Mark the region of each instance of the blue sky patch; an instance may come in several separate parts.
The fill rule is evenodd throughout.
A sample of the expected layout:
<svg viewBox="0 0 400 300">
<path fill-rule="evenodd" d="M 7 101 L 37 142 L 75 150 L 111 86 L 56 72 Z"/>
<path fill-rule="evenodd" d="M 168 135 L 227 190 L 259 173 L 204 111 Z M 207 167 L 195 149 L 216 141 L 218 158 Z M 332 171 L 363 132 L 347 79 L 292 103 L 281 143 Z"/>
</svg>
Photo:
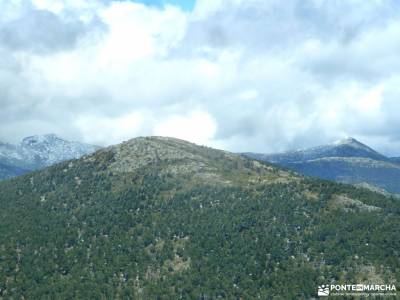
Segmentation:
<svg viewBox="0 0 400 300">
<path fill-rule="evenodd" d="M 196 0 L 135 0 L 135 2 L 143 3 L 147 5 L 154 6 L 162 7 L 168 4 L 174 5 L 178 6 L 187 11 L 189 11 L 193 10 Z"/>
</svg>

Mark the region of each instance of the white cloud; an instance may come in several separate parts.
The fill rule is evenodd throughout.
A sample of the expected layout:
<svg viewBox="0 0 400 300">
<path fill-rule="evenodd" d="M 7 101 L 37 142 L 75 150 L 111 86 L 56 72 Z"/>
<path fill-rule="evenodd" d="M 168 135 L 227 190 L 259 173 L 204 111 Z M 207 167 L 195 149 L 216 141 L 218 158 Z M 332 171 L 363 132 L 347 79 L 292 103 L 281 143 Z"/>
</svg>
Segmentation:
<svg viewBox="0 0 400 300">
<path fill-rule="evenodd" d="M 154 127 L 153 134 L 159 136 L 170 136 L 190 141 L 198 144 L 209 145 L 213 142 L 217 128 L 217 124 L 210 114 L 206 112 L 198 110 L 194 110 L 184 115 L 173 115 L 166 118 L 166 119 L 156 123 Z"/>
<path fill-rule="evenodd" d="M 55 131 L 64 136 L 101 144 L 110 144 L 139 135 L 158 134 L 178 137 L 235 151 L 250 151 L 269 152 L 320 144 L 345 136 L 360 137 L 379 149 L 380 141 L 388 153 L 399 154 L 396 143 L 400 141 L 399 125 L 400 67 L 399 47 L 400 13 L 394 9 L 395 1 L 333 1 L 299 0 L 282 1 L 198 0 L 194 12 L 185 12 L 177 7 L 156 8 L 128 1 L 34 0 L 0 2 L 0 95 L 0 139 L 10 140 L 32 134 Z"/>
<path fill-rule="evenodd" d="M 131 138 L 140 134 L 140 130 L 144 128 L 145 119 L 143 114 L 136 112 L 126 114 L 113 118 L 102 116 L 89 115 L 87 116 L 82 116 L 77 119 L 74 124 L 84 136 L 85 142 L 96 144 L 114 144 Z"/>
</svg>

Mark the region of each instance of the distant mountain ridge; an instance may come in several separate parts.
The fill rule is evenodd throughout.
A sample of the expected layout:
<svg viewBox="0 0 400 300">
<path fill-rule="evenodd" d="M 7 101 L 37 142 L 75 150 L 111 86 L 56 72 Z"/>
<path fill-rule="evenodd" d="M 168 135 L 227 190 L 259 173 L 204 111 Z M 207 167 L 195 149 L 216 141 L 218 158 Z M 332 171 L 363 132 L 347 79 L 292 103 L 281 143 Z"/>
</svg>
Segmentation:
<svg viewBox="0 0 400 300">
<path fill-rule="evenodd" d="M 294 170 L 305 175 L 352 184 L 367 184 L 387 191 L 391 193 L 400 193 L 400 158 L 390 158 L 383 155 L 366 145 L 353 138 L 348 138 L 331 144 L 300 150 L 292 151 L 276 154 L 244 153 L 245 156 L 277 164 Z"/>
<path fill-rule="evenodd" d="M 394 157 L 390 158 L 391 161 L 396 163 L 400 163 L 400 157 Z"/>
<path fill-rule="evenodd" d="M 54 134 L 47 134 L 45 135 L 37 135 L 24 138 L 20 143 L 16 145 L 0 142 L 0 180 L 13 177 L 18 176 L 31 171 L 41 169 L 62 161 L 80 157 L 93 152 L 101 148 L 98 146 L 65 140 Z"/>
<path fill-rule="evenodd" d="M 330 157 L 358 157 L 374 159 L 378 160 L 389 161 L 389 158 L 388 158 L 362 143 L 353 138 L 347 138 L 330 144 L 299 150 L 289 151 L 282 153 L 273 154 L 245 153 L 251 156 L 257 156 L 257 158 L 262 158 L 268 161 L 279 164 L 280 163 L 294 163 L 296 162 L 312 160 Z"/>
</svg>

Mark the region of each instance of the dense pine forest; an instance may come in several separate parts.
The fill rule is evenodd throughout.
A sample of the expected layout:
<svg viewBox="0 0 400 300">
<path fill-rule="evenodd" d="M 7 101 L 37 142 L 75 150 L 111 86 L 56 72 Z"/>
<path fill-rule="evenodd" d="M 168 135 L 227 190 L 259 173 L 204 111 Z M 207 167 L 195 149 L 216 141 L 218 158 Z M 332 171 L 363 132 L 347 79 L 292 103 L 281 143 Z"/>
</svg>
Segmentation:
<svg viewBox="0 0 400 300">
<path fill-rule="evenodd" d="M 295 299 L 316 298 L 317 285 L 335 283 L 400 283 L 400 200 L 350 186 L 303 177 L 287 170 L 232 154 L 169 138 L 139 138 L 76 160 L 65 162 L 44 170 L 0 183 L 0 298 L 27 299 Z"/>
</svg>

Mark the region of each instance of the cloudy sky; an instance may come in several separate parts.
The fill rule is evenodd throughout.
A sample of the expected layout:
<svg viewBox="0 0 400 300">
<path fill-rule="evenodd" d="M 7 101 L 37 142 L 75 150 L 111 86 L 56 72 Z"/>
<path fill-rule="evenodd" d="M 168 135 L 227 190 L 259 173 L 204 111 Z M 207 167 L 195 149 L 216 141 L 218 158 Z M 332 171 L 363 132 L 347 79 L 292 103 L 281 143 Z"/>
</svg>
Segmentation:
<svg viewBox="0 0 400 300">
<path fill-rule="evenodd" d="M 26 136 L 53 132 L 68 139 L 103 145 L 113 144 L 136 136 L 149 135 L 174 136 L 198 143 L 234 151 L 274 152 L 321 144 L 349 136 L 353 136 L 387 154 L 400 156 L 400 3 L 396 0 L 350 0 L 346 1 L 322 0 L 152 0 L 144 1 L 70 0 L 0 0 L 0 141 L 15 142 Z"/>
</svg>

